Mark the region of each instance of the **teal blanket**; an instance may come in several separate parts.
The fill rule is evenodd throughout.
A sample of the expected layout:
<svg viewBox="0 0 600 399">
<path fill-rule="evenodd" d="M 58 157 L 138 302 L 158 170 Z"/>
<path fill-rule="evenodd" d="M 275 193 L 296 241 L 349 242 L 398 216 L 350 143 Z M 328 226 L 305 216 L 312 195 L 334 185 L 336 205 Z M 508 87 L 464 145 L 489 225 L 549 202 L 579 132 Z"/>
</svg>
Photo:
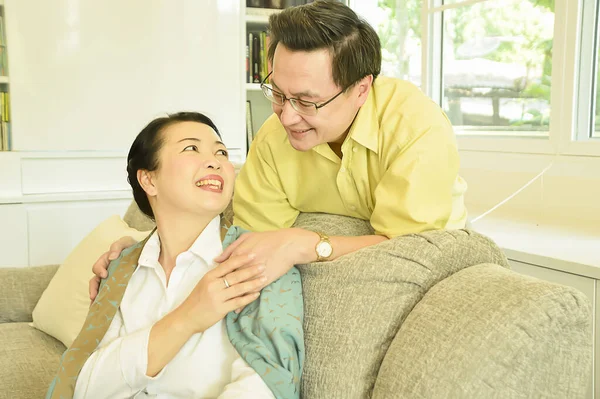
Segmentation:
<svg viewBox="0 0 600 399">
<path fill-rule="evenodd" d="M 301 279 L 298 271 L 294 266 L 289 272 L 262 290 L 259 298 L 244 309 L 239 315 L 233 312 L 226 315 L 226 323 L 229 339 L 240 355 L 262 378 L 272 391 L 276 398 L 291 399 L 300 397 L 300 382 L 305 354 L 303 328 L 303 303 Z M 246 231 L 233 225 L 228 231 L 223 243 L 224 249 Z"/>
</svg>

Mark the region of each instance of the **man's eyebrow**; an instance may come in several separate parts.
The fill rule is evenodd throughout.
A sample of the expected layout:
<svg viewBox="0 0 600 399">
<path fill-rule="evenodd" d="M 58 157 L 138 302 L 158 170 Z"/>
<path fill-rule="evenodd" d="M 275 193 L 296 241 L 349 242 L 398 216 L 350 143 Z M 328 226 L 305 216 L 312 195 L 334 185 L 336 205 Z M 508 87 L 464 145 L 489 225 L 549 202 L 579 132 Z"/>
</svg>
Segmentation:
<svg viewBox="0 0 600 399">
<path fill-rule="evenodd" d="M 321 97 L 317 94 L 313 92 L 309 91 L 302 91 L 304 92 L 290 93 L 294 98 L 297 98 L 306 97 L 311 98 L 319 98 Z M 271 78 L 270 82 L 272 86 L 280 91 L 282 91 L 281 90 L 273 80 Z"/>
</svg>

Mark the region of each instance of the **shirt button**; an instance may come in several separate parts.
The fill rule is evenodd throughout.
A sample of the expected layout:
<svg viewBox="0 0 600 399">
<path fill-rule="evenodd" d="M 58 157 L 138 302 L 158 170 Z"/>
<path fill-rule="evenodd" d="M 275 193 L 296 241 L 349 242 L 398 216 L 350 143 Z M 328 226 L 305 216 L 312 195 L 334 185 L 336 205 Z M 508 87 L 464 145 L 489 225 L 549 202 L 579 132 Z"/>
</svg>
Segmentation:
<svg viewBox="0 0 600 399">
<path fill-rule="evenodd" d="M 340 169 L 341 174 L 342 173 L 345 173 L 346 172 L 346 168 L 342 166 Z"/>
<path fill-rule="evenodd" d="M 350 209 L 353 211 L 357 210 L 356 209 L 356 207 L 354 206 L 350 206 Z"/>
<path fill-rule="evenodd" d="M 356 148 L 353 148 L 353 152 L 355 153 L 358 152 L 358 148 L 354 147 Z"/>
</svg>

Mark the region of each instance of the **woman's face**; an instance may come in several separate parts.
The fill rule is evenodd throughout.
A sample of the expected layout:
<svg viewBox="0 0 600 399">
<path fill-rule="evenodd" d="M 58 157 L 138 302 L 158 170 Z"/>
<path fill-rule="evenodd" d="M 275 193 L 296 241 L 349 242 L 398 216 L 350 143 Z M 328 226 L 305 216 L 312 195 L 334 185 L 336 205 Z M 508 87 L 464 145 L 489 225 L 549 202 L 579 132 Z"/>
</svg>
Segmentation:
<svg viewBox="0 0 600 399">
<path fill-rule="evenodd" d="M 151 172 L 153 193 L 148 192 L 155 215 L 167 212 L 190 212 L 213 218 L 222 212 L 228 205 L 232 197 L 235 172 L 233 164 L 229 161 L 227 149 L 211 127 L 197 122 L 179 122 L 169 126 L 161 133 L 163 142 L 158 155 L 158 170 Z"/>
</svg>

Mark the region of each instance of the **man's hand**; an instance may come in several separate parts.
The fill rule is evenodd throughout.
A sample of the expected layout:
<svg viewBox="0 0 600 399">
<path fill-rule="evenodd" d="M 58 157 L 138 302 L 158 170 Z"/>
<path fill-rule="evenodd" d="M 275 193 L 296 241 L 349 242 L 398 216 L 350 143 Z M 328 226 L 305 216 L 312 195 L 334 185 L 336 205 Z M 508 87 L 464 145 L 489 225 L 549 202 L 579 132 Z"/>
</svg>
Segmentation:
<svg viewBox="0 0 600 399">
<path fill-rule="evenodd" d="M 105 252 L 95 263 L 92 268 L 92 270 L 95 275 L 89 282 L 89 290 L 90 300 L 93 302 L 97 296 L 100 284 L 100 280 L 107 277 L 108 273 L 107 270 L 111 261 L 118 258 L 123 250 L 136 244 L 137 242 L 133 237 L 127 236 L 128 237 L 123 237 L 116 241 L 110 246 L 109 251 Z"/>
<path fill-rule="evenodd" d="M 264 265 L 256 263 L 252 254 L 237 256 L 232 256 L 228 262 L 220 264 L 205 274 L 183 303 L 178 307 L 177 312 L 181 314 L 182 318 L 188 325 L 187 331 L 191 334 L 196 333 L 201 333 L 226 316 L 226 314 L 236 309 L 247 305 L 258 298 L 260 289 L 263 285 L 266 279 L 263 274 L 265 269 Z"/>
<path fill-rule="evenodd" d="M 288 228 L 275 231 L 256 233 L 245 233 L 233 243 L 227 247 L 223 253 L 214 260 L 227 264 L 232 256 L 239 256 L 253 254 L 256 263 L 265 265 L 265 283 L 260 288 L 260 290 L 286 273 L 296 264 L 312 263 L 318 259 L 314 248 L 320 239 L 317 233 L 297 228 Z"/>
</svg>

